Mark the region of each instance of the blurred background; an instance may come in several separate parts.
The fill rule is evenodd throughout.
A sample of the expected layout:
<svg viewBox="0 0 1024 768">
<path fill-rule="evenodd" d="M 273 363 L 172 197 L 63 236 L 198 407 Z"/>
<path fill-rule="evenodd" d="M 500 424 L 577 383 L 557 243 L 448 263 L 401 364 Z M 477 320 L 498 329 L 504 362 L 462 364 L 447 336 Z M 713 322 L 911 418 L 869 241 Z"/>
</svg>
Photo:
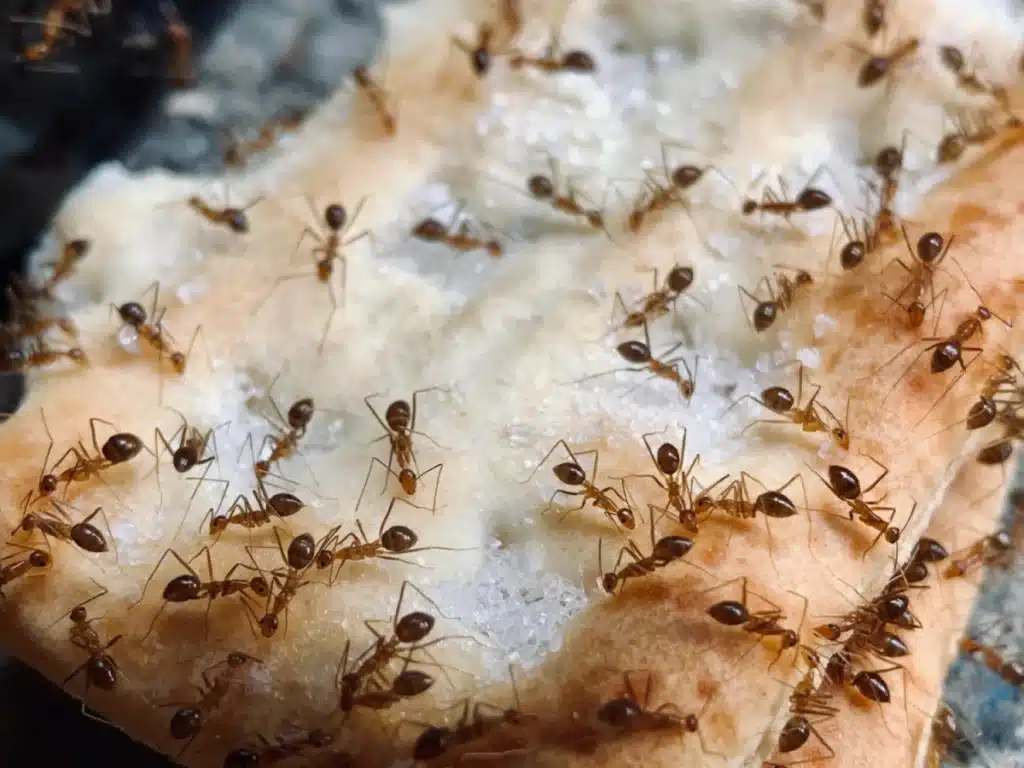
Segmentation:
<svg viewBox="0 0 1024 768">
<path fill-rule="evenodd" d="M 22 268 L 64 195 L 97 164 L 115 159 L 136 170 L 159 167 L 182 172 L 216 171 L 232 160 L 233 141 L 257 139 L 263 125 L 287 126 L 338 87 L 354 67 L 371 59 L 380 35 L 380 16 L 373 0 L 0 0 L 0 279 L 5 287 Z M 11 768 L 47 766 L 71 768 L 104 762 L 143 768 L 173 763 L 126 738 L 115 729 L 82 716 L 80 703 L 13 659 L 0 658 L 0 765 Z M 961 657 L 952 668 L 945 695 L 955 711 L 965 716 L 965 742 L 951 752 L 952 765 L 1024 765 L 1023 694 L 978 663 Z M 1024 578 L 1020 566 L 990 570 L 974 624 L 983 628 L 1000 618 L 1000 639 L 1008 656 L 1019 655 L 1024 629 Z M 22 398 L 24 383 L 19 375 L 0 374 L 0 414 L 13 412 Z M 65 29 L 45 27 L 46 10 L 61 5 L 85 9 L 67 16 Z M 7 290 L 0 297 L 0 320 L 9 319 Z M 1013 512 L 1007 510 L 1006 526 L 1014 526 Z"/>
</svg>

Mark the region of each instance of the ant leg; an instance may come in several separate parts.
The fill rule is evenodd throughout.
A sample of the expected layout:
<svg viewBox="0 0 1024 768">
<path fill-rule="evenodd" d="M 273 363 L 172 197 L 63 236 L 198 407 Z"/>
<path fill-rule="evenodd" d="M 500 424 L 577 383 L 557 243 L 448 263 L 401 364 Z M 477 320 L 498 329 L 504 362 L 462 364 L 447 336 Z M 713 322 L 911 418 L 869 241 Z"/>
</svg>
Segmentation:
<svg viewBox="0 0 1024 768">
<path fill-rule="evenodd" d="M 97 455 L 103 455 L 96 435 L 96 423 L 101 423 L 106 424 L 116 430 L 116 426 L 109 421 L 96 417 L 92 417 L 89 421 L 92 441 Z"/>
<path fill-rule="evenodd" d="M 549 450 L 528 477 L 523 481 L 519 481 L 521 485 L 530 481 L 541 467 L 560 445 L 564 447 L 566 451 L 575 464 L 579 463 L 575 456 L 564 439 L 559 439 Z"/>
<path fill-rule="evenodd" d="M 356 512 L 359 508 L 372 472 L 372 468 L 375 463 L 383 467 L 386 473 L 384 487 L 382 490 L 381 495 L 387 490 L 387 479 L 389 475 L 398 480 L 398 476 L 391 467 L 376 457 L 372 457 L 368 467 L 367 474 L 355 507 Z"/>
<path fill-rule="evenodd" d="M 442 471 L 443 471 L 443 463 L 438 463 L 419 475 L 419 480 L 421 480 L 427 475 L 437 469 L 437 475 L 431 509 L 432 513 L 436 513 L 437 505 L 437 499 Z"/>
<path fill-rule="evenodd" d="M 554 504 L 555 498 L 561 495 L 571 497 L 583 496 L 583 501 L 579 506 L 566 510 L 559 518 L 559 522 L 572 513 L 583 509 L 586 505 L 587 497 L 584 491 L 575 492 L 559 489 L 554 492 L 549 500 L 548 509 L 550 511 Z"/>
</svg>

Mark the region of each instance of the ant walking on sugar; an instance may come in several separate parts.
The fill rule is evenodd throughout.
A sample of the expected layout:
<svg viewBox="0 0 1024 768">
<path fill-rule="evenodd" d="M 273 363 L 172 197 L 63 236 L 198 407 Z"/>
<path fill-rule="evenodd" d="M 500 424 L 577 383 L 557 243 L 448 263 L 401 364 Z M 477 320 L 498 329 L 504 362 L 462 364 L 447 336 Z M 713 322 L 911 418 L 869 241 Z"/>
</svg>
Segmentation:
<svg viewBox="0 0 1024 768">
<path fill-rule="evenodd" d="M 912 328 L 918 328 L 923 324 L 928 309 L 944 298 L 948 289 L 935 293 L 935 276 L 953 244 L 955 236 L 951 234 L 948 239 L 933 231 L 922 234 L 916 244 L 916 248 L 912 246 L 905 226 L 901 224 L 901 230 L 906 247 L 911 256 L 911 264 L 907 265 L 898 257 L 892 261 L 897 264 L 908 274 L 909 280 L 895 297 L 883 292 L 882 295 L 889 299 L 892 305 L 897 305 L 907 313 L 908 325 Z M 924 303 L 926 295 L 930 295 L 928 303 Z M 907 302 L 905 306 L 902 302 L 905 298 Z"/>
<path fill-rule="evenodd" d="M 689 201 L 683 195 L 702 180 L 708 170 L 718 170 L 711 166 L 702 167 L 691 163 L 685 163 L 671 168 L 668 157 L 668 147 L 682 147 L 686 146 L 675 142 L 662 142 L 661 147 L 661 179 L 649 170 L 645 169 L 644 188 L 634 202 L 627 219 L 627 229 L 634 234 L 639 233 L 645 220 L 653 213 L 666 210 L 673 204 L 681 205 L 689 217 Z"/>
<path fill-rule="evenodd" d="M 223 227 L 236 234 L 247 234 L 251 228 L 246 212 L 262 201 L 262 196 L 256 198 L 243 208 L 238 208 L 226 203 L 223 208 L 218 208 L 206 202 L 198 195 L 191 195 L 185 200 L 186 204 L 202 218 L 215 225 Z"/>
<path fill-rule="evenodd" d="M 778 179 L 779 190 L 777 194 L 770 186 L 763 187 L 760 201 L 746 196 L 741 206 L 741 213 L 747 217 L 757 212 L 779 216 L 792 225 L 791 218 L 794 214 L 812 212 L 832 206 L 833 198 L 826 192 L 812 184 L 824 168 L 820 167 L 813 173 L 800 191 L 794 198 L 790 198 L 786 183 L 782 178 Z"/>
<path fill-rule="evenodd" d="M 628 309 L 620 291 L 616 291 L 613 312 L 616 307 L 622 310 L 623 320 L 619 327 L 622 329 L 642 327 L 647 323 L 662 316 L 675 309 L 676 303 L 692 285 L 694 280 L 694 269 L 688 266 L 676 265 L 669 271 L 663 286 L 659 287 L 658 269 L 646 270 L 653 272 L 652 289 L 641 301 L 636 309 Z M 690 297 L 699 304 L 696 298 Z"/>
<path fill-rule="evenodd" d="M 509 67 L 514 70 L 528 68 L 550 74 L 564 72 L 568 72 L 580 74 L 590 74 L 595 72 L 597 68 L 596 63 L 592 55 L 586 51 L 579 49 L 574 49 L 563 51 L 560 36 L 560 32 L 557 28 L 552 30 L 549 42 L 540 56 L 531 56 L 517 49 L 512 51 L 509 58 Z"/>
<path fill-rule="evenodd" d="M 913 56 L 920 49 L 921 41 L 918 37 L 910 37 L 892 47 L 888 52 L 880 54 L 874 54 L 856 44 L 848 43 L 849 46 L 867 58 L 858 70 L 857 79 L 857 85 L 861 88 L 868 88 L 880 82 L 905 60 Z"/>
<path fill-rule="evenodd" d="M 419 240 L 430 243 L 440 243 L 460 254 L 480 249 L 485 250 L 489 256 L 496 259 L 503 255 L 503 247 L 496 238 L 485 235 L 481 236 L 473 233 L 469 221 L 462 218 L 462 212 L 465 206 L 465 201 L 459 201 L 452 215 L 450 222 L 446 224 L 433 215 L 428 216 L 417 223 L 411 231 L 411 236 Z M 443 204 L 438 210 L 449 205 Z"/>
<path fill-rule="evenodd" d="M 742 286 L 738 286 L 741 306 L 746 314 L 744 296 L 755 304 L 752 314 L 748 316 L 748 322 L 756 332 L 760 333 L 773 326 L 779 314 L 792 308 L 799 292 L 803 292 L 813 284 L 813 278 L 807 270 L 775 265 L 779 269 L 785 269 L 794 272 L 792 277 L 784 272 L 776 272 L 774 276 L 776 288 L 772 286 L 771 278 L 767 276 L 762 278 L 755 287 L 755 292 L 763 284 L 767 290 L 770 299 L 764 300 L 758 299 L 756 295 Z"/>
</svg>

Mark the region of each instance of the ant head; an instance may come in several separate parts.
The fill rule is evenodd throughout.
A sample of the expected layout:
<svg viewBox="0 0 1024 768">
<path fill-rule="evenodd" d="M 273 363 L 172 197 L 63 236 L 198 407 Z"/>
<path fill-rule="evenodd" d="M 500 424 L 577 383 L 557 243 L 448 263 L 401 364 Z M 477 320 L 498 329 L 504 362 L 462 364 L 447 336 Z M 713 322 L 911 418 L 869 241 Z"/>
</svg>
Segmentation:
<svg viewBox="0 0 1024 768">
<path fill-rule="evenodd" d="M 403 553 L 415 547 L 418 541 L 418 537 L 412 529 L 402 525 L 395 525 L 385 530 L 381 535 L 381 544 L 387 551 L 395 553 Z"/>
<path fill-rule="evenodd" d="M 900 150 L 893 146 L 887 146 L 880 150 L 876 156 L 874 163 L 874 169 L 881 177 L 890 177 L 902 168 L 902 154 Z"/>
<path fill-rule="evenodd" d="M 593 58 L 588 52 L 581 50 L 570 50 L 564 54 L 562 62 L 564 68 L 569 71 L 580 73 L 591 73 L 596 71 L 596 63 Z"/>
<path fill-rule="evenodd" d="M 330 567 L 334 561 L 334 551 L 327 549 L 321 549 L 317 554 L 315 560 L 316 568 L 322 570 Z"/>
<path fill-rule="evenodd" d="M 147 320 L 147 313 L 140 303 L 134 302 L 127 302 L 119 306 L 117 310 L 120 317 L 123 322 L 134 327 L 138 327 L 145 324 Z"/>
<path fill-rule="evenodd" d="M 347 211 L 342 205 L 334 203 L 327 206 L 324 211 L 324 221 L 326 225 L 332 232 L 336 232 L 342 229 L 345 225 L 348 219 Z"/>
<path fill-rule="evenodd" d="M 270 472 L 270 465 L 268 460 L 258 460 L 254 466 L 255 472 L 258 478 L 261 478 Z"/>
<path fill-rule="evenodd" d="M 75 624 L 81 624 L 85 622 L 87 618 L 87 610 L 82 604 L 73 608 L 69 615 L 71 622 Z"/>
<path fill-rule="evenodd" d="M 795 647 L 799 641 L 799 637 L 795 630 L 787 629 L 783 634 L 781 640 L 781 645 L 783 650 Z"/>
<path fill-rule="evenodd" d="M 245 234 L 249 232 L 249 223 L 244 211 L 236 208 L 226 208 L 222 213 L 224 221 L 231 230 L 237 234 Z"/>
<path fill-rule="evenodd" d="M 252 592 L 259 597 L 265 597 L 269 595 L 270 591 L 269 585 L 265 578 L 261 576 L 251 578 L 249 585 Z"/>
<path fill-rule="evenodd" d="M 555 192 L 554 185 L 551 179 L 543 175 L 533 175 L 527 181 L 527 187 L 530 194 L 538 200 L 544 200 L 552 198 Z"/>
<path fill-rule="evenodd" d="M 959 159 L 967 149 L 967 141 L 963 135 L 959 132 L 955 132 L 943 136 L 938 145 L 936 152 L 936 158 L 938 163 L 950 163 Z"/>
<path fill-rule="evenodd" d="M 981 304 L 976 311 L 978 317 L 982 320 L 986 320 L 990 319 L 993 315 L 990 309 Z"/>
<path fill-rule="evenodd" d="M 604 218 L 602 213 L 595 209 L 585 211 L 586 219 L 591 226 L 595 228 L 604 228 Z"/>
<path fill-rule="evenodd" d="M 699 727 L 698 717 L 694 714 L 690 713 L 684 717 L 681 722 L 685 730 L 691 733 L 696 733 Z"/>
<path fill-rule="evenodd" d="M 74 362 L 81 365 L 88 365 L 88 358 L 84 350 L 78 347 L 72 347 L 67 352 L 67 356 Z"/>
<path fill-rule="evenodd" d="M 492 258 L 500 258 L 503 254 L 503 248 L 500 242 L 496 240 L 488 240 L 485 246 L 488 253 Z"/>
<path fill-rule="evenodd" d="M 437 219 L 431 217 L 423 220 L 416 225 L 412 232 L 413 236 L 426 241 L 433 242 L 439 241 L 445 237 L 447 233 L 447 229 L 444 224 Z"/>
<path fill-rule="evenodd" d="M 434 617 L 422 611 L 413 611 L 401 617 L 395 625 L 395 635 L 401 643 L 411 644 L 420 642 L 431 632 L 435 624 Z"/>
<path fill-rule="evenodd" d="M 228 516 L 224 515 L 216 515 L 211 518 L 209 529 L 209 535 L 215 535 L 221 533 L 228 527 Z"/>
<path fill-rule="evenodd" d="M 908 321 L 911 327 L 915 328 L 919 327 L 924 323 L 926 308 L 922 302 L 918 301 L 913 301 L 907 306 L 908 317 Z"/>
<path fill-rule="evenodd" d="M 311 420 L 315 412 L 314 400 L 311 398 L 304 398 L 295 402 L 289 409 L 287 415 L 287 420 L 290 427 L 297 430 L 305 428 Z"/>
<path fill-rule="evenodd" d="M 232 651 L 227 654 L 226 662 L 229 667 L 233 669 L 239 669 L 254 658 L 243 652 L 236 651 Z"/>
<path fill-rule="evenodd" d="M 884 537 L 887 543 L 894 544 L 898 542 L 901 534 L 900 528 L 896 527 L 890 527 L 884 532 Z"/>
<path fill-rule="evenodd" d="M 688 289 L 693 282 L 694 278 L 694 271 L 692 267 L 686 266 L 675 266 L 668 274 L 666 284 L 670 291 L 677 293 L 681 293 Z"/>
<path fill-rule="evenodd" d="M 966 63 L 964 55 L 957 47 L 950 45 L 943 45 L 938 48 L 941 62 L 954 74 L 959 74 L 964 68 Z"/>
<path fill-rule="evenodd" d="M 486 47 L 481 45 L 472 52 L 471 57 L 471 62 L 474 73 L 479 77 L 485 76 L 489 70 L 492 61 L 492 57 L 490 51 Z"/>
<path fill-rule="evenodd" d="M 262 636 L 266 638 L 274 637 L 279 626 L 279 621 L 277 616 L 273 614 L 267 614 L 259 620 L 259 625 Z"/>
<path fill-rule="evenodd" d="M 832 429 L 831 434 L 834 441 L 841 449 L 848 450 L 850 443 L 850 436 L 848 431 L 843 427 L 836 427 Z"/>
<path fill-rule="evenodd" d="M 765 330 L 773 325 L 777 317 L 778 309 L 774 301 L 763 301 L 758 304 L 754 311 L 752 319 L 756 331 L 760 332 Z"/>
<path fill-rule="evenodd" d="M 564 462 L 554 466 L 552 470 L 557 479 L 565 485 L 576 486 L 582 485 L 586 479 L 586 474 L 580 465 L 573 461 L 568 462 Z"/>
<path fill-rule="evenodd" d="M 87 254 L 91 244 L 89 240 L 85 239 L 75 239 L 68 242 L 65 246 L 65 253 L 70 256 L 74 261 L 82 258 Z"/>
<path fill-rule="evenodd" d="M 180 474 L 189 471 L 195 464 L 195 458 L 190 450 L 185 446 L 174 452 L 172 459 L 172 464 L 176 472 Z"/>
<path fill-rule="evenodd" d="M 889 59 L 875 56 L 870 58 L 864 63 L 859 71 L 857 82 L 859 87 L 864 88 L 870 87 L 878 82 L 888 73 L 890 64 Z"/>
<path fill-rule="evenodd" d="M 409 468 L 403 468 L 398 475 L 398 481 L 404 492 L 409 495 L 414 495 L 417 489 L 417 478 L 415 472 Z"/>
<path fill-rule="evenodd" d="M 186 356 L 180 352 L 173 352 L 169 357 L 172 366 L 178 374 L 184 374 L 186 367 Z"/>
</svg>

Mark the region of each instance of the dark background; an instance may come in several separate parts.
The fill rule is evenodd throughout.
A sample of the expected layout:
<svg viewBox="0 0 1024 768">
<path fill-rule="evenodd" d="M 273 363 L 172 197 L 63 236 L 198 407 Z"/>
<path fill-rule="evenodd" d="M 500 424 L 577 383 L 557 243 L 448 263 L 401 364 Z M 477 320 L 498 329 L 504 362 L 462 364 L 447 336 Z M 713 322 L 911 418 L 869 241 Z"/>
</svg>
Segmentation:
<svg viewBox="0 0 1024 768">
<path fill-rule="evenodd" d="M 189 28 L 197 61 L 197 91 L 214 99 L 217 107 L 212 118 L 166 108 L 176 91 L 167 72 L 172 50 L 165 32 L 166 19 L 157 0 L 109 0 L 110 13 L 90 16 L 88 36 L 70 34 L 71 43 L 58 45 L 45 68 L 33 68 L 18 59 L 25 46 L 40 39 L 42 25 L 16 21 L 16 17 L 42 18 L 49 2 L 33 0 L 0 0 L 0 284 L 8 286 L 11 274 L 23 270 L 27 253 L 35 246 L 64 195 L 97 164 L 116 158 L 133 170 L 158 166 L 177 171 L 209 171 L 222 167 L 223 140 L 229 128 L 252 137 L 263 122 L 284 111 L 309 109 L 337 87 L 352 68 L 370 58 L 379 34 L 379 17 L 372 0 L 306 0 L 300 3 L 269 0 L 175 0 L 172 7 Z M 103 763 L 146 768 L 173 764 L 110 728 L 82 716 L 80 703 L 16 660 L 0 657 L 0 766 L 69 768 Z M 24 384 L 21 376 L 0 374 L 0 414 L 16 410 Z M 1 291 L 0 318 L 8 319 L 6 291 Z"/>
</svg>

